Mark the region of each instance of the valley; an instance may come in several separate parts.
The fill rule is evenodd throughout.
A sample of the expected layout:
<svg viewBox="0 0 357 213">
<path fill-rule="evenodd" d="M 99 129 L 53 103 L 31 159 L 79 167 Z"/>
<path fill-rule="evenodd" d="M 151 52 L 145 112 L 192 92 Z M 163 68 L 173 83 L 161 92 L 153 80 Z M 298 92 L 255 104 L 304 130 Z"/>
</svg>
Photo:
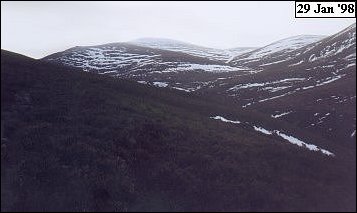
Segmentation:
<svg viewBox="0 0 357 213">
<path fill-rule="evenodd" d="M 260 47 L 240 47 L 228 49 L 214 49 L 168 39 L 143 38 L 132 41 L 91 46 L 78 46 L 52 54 L 38 60 L 4 50 L 1 51 L 1 116 L 2 123 L 1 147 L 1 211 L 211 211 L 355 211 L 356 205 L 356 28 L 355 24 L 331 36 L 307 35 L 294 36 Z"/>
</svg>

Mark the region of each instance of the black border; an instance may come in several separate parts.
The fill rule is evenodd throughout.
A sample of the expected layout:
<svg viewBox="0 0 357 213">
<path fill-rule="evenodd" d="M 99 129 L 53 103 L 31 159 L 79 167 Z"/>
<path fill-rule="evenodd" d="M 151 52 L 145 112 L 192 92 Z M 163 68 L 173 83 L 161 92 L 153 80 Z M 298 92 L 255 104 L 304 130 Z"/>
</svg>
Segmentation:
<svg viewBox="0 0 357 213">
<path fill-rule="evenodd" d="M 333 1 L 334 0 L 319 0 L 315 1 L 307 0 L 300 0 L 298 1 L 294 1 L 295 6 L 294 10 L 295 14 L 295 18 L 297 19 L 308 18 L 356 18 L 356 1 L 352 1 L 348 0 L 349 1 L 342 1 L 345 2 L 350 2 L 355 4 L 355 16 L 353 17 L 297 17 L 296 14 L 296 3 L 299 2 L 313 2 L 311 3 L 316 2 L 341 2 L 337 0 Z"/>
</svg>

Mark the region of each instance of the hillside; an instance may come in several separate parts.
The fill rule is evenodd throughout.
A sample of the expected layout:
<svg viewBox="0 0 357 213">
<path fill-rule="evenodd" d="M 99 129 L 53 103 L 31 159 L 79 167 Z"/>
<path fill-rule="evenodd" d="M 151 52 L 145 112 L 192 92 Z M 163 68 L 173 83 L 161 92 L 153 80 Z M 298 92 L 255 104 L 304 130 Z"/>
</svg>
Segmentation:
<svg viewBox="0 0 357 213">
<path fill-rule="evenodd" d="M 237 100 L 243 108 L 256 109 L 269 115 L 276 119 L 282 119 L 296 124 L 299 128 L 320 134 L 334 143 L 342 144 L 348 146 L 355 143 L 356 115 L 356 60 L 355 56 L 356 46 L 356 28 L 355 24 L 339 32 L 320 41 L 299 49 L 294 50 L 292 53 L 295 57 L 281 62 L 272 64 L 268 66 L 264 66 L 264 71 L 250 75 L 221 81 L 224 85 L 218 89 L 212 88 L 218 93 L 223 93 Z M 281 115 L 276 118 L 275 115 Z"/>
<path fill-rule="evenodd" d="M 355 197 L 355 155 L 349 153 L 347 148 L 328 149 L 336 155 L 328 155 L 321 151 L 327 143 L 295 145 L 287 142 L 282 130 L 269 134 L 253 122 L 257 120 L 290 130 L 295 127 L 280 121 L 270 121 L 270 117 L 252 110 L 248 113 L 241 109 L 235 108 L 230 100 L 223 101 L 180 91 L 153 87 L 130 81 L 97 74 L 26 57 L 5 51 L 1 51 L 1 121 L 2 125 L 1 148 L 1 211 L 217 211 L 356 211 Z"/>
</svg>

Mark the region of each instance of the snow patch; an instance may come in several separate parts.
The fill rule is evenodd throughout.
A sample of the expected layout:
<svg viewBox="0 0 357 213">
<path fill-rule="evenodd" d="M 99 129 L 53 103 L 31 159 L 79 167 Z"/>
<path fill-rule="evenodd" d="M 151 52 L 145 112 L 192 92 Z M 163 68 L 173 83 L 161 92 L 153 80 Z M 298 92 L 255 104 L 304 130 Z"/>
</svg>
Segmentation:
<svg viewBox="0 0 357 213">
<path fill-rule="evenodd" d="M 232 123 L 237 124 L 241 123 L 242 122 L 238 121 L 229 120 L 221 116 L 216 116 L 212 117 L 209 117 L 216 120 L 220 120 L 224 122 Z"/>
<path fill-rule="evenodd" d="M 143 84 L 147 84 L 149 82 L 143 81 L 136 81 L 139 83 Z"/>
<path fill-rule="evenodd" d="M 271 135 L 273 134 L 273 132 L 268 130 L 261 127 L 253 126 L 254 130 L 261 132 L 264 134 Z"/>
<path fill-rule="evenodd" d="M 153 82 L 153 85 L 159 87 L 166 87 L 169 85 L 167 83 L 163 82 Z"/>
<path fill-rule="evenodd" d="M 271 115 L 272 118 L 277 118 L 281 117 L 285 115 L 287 115 L 293 112 L 294 111 L 290 111 L 288 112 L 284 112 L 280 114 L 275 115 Z"/>
<path fill-rule="evenodd" d="M 174 89 L 183 91 L 187 92 L 191 92 L 191 90 L 181 88 L 177 87 L 171 87 Z"/>
</svg>

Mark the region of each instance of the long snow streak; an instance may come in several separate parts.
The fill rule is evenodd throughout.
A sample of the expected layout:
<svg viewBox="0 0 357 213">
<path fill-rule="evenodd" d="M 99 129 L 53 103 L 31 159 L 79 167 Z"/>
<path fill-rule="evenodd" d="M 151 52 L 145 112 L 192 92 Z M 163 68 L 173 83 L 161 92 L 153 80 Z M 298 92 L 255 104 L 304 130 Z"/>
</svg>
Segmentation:
<svg viewBox="0 0 357 213">
<path fill-rule="evenodd" d="M 320 152 L 328 156 L 335 156 L 333 153 L 327 150 L 320 148 L 317 146 L 316 145 L 307 143 L 293 136 L 288 135 L 278 130 L 272 130 L 272 131 L 265 128 L 253 125 L 254 130 L 267 135 L 276 135 L 284 139 L 290 143 L 307 149 L 311 151 Z M 232 123 L 237 124 L 242 123 L 239 121 L 235 121 L 227 119 L 221 116 L 212 116 L 214 117 L 209 117 L 216 120 L 220 120 L 224 122 Z"/>
</svg>

